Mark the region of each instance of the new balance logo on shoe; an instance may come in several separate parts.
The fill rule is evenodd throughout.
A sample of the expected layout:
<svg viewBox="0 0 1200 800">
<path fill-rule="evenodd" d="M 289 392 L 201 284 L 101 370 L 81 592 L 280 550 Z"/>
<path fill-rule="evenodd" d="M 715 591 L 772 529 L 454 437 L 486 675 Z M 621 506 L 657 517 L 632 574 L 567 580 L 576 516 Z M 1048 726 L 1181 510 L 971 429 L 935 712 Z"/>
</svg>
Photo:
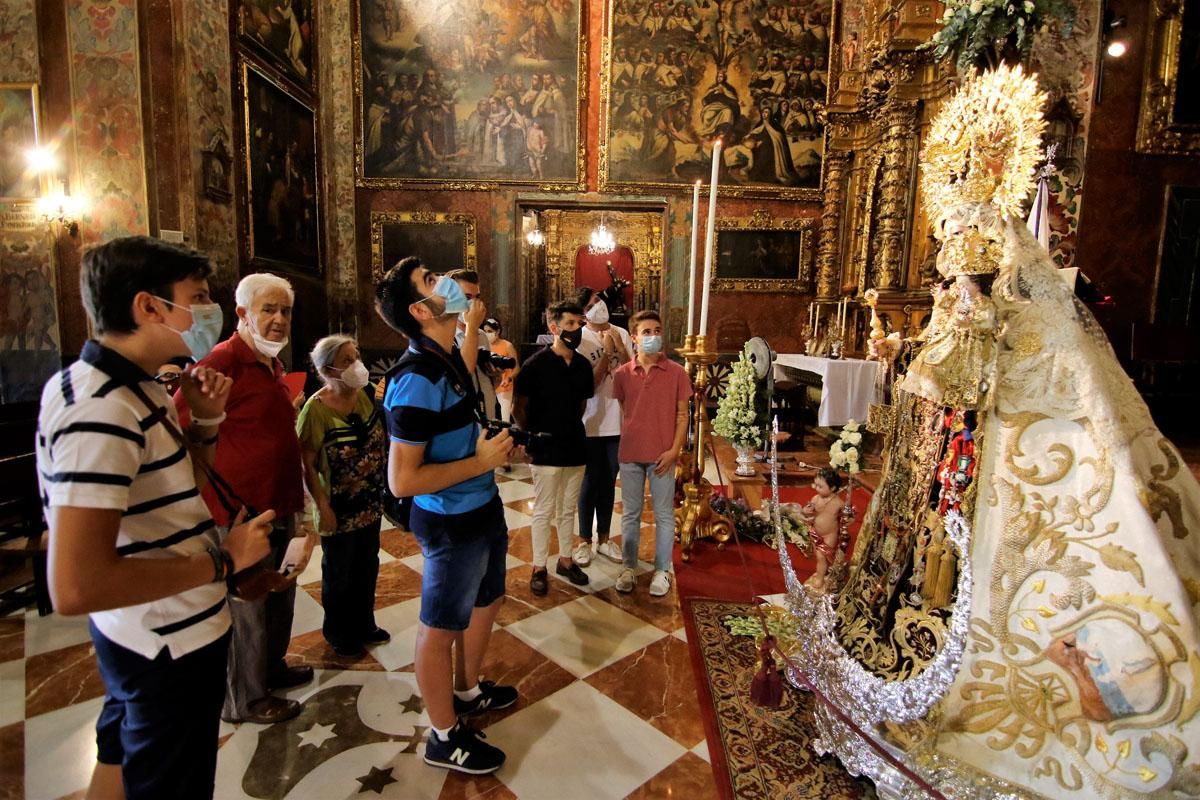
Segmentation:
<svg viewBox="0 0 1200 800">
<path fill-rule="evenodd" d="M 506 757 L 503 751 L 484 742 L 485 735 L 459 721 L 449 732 L 445 741 L 439 738 L 436 732 L 431 730 L 427 738 L 424 759 L 426 764 L 469 774 L 485 774 L 493 772 L 502 766 Z"/>
<path fill-rule="evenodd" d="M 456 748 L 450 756 L 450 760 L 454 761 L 460 767 L 465 765 L 470 755 L 470 751 L 465 751 L 460 748 Z"/>
</svg>

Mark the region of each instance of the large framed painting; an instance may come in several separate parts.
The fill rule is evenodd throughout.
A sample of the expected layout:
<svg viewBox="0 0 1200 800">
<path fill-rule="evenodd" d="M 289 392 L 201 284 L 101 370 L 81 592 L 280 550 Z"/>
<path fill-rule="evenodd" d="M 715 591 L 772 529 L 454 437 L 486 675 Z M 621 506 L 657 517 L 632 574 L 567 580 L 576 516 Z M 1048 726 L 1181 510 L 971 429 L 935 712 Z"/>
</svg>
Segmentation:
<svg viewBox="0 0 1200 800">
<path fill-rule="evenodd" d="M 758 210 L 749 218 L 718 220 L 716 224 L 716 255 L 713 266 L 712 289 L 722 291 L 805 293 L 811 291 L 818 220 L 814 218 L 796 218 L 777 220 L 767 211 Z"/>
<path fill-rule="evenodd" d="M 244 146 L 248 217 L 246 226 L 249 255 L 253 265 L 270 269 L 292 269 L 319 273 L 321 268 L 320 215 L 316 130 L 314 110 L 248 63 L 242 62 L 242 81 L 244 96 Z"/>
<path fill-rule="evenodd" d="M 721 138 L 720 192 L 725 195 L 817 200 L 820 196 L 825 135 L 825 112 L 830 80 L 831 31 L 835 30 L 835 0 L 762 0 L 681 0 L 673 4 L 648 0 L 609 0 L 609 28 L 602 74 L 600 191 L 647 193 L 687 189 L 697 180 L 709 181 L 714 140 Z"/>
<path fill-rule="evenodd" d="M 1138 152 L 1152 154 L 1200 154 L 1200 0 L 1174 0 L 1170 2 L 1155 2 L 1150 4 L 1142 96 L 1135 148 Z"/>
<path fill-rule="evenodd" d="M 439 273 L 461 268 L 476 269 L 476 221 L 472 214 L 415 211 L 411 212 L 371 212 L 371 237 L 372 275 L 375 280 L 406 256 L 414 255 L 419 257 L 428 269 Z"/>
<path fill-rule="evenodd" d="M 355 51 L 356 94 L 360 107 L 356 146 L 356 168 L 360 185 L 389 188 L 490 189 L 499 184 L 533 184 L 544 190 L 581 191 L 585 189 L 583 133 L 587 80 L 582 34 L 582 0 L 445 0 L 357 0 L 359 12 Z"/>
<path fill-rule="evenodd" d="M 315 61 L 316 21 L 314 10 L 314 0 L 236 0 L 238 7 L 237 19 L 238 33 L 258 51 L 265 55 L 268 61 L 282 70 L 301 86 L 311 91 L 314 84 L 313 75 Z"/>
<path fill-rule="evenodd" d="M 38 93 L 36 84 L 26 83 L 11 84 L 0 84 L 0 201 L 27 201 L 36 199 L 41 194 L 39 178 L 29 169 L 26 152 L 39 144 Z"/>
</svg>

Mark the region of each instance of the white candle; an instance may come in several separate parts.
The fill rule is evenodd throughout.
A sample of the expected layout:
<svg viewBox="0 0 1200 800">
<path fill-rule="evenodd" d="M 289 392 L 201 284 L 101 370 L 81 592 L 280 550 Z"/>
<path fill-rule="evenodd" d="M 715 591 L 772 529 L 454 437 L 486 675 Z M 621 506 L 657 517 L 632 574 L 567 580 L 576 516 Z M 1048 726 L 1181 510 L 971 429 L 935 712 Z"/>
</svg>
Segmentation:
<svg viewBox="0 0 1200 800">
<path fill-rule="evenodd" d="M 688 291 L 688 312 L 687 335 L 692 336 L 695 332 L 694 326 L 697 259 L 698 231 L 698 223 L 700 204 L 700 191 L 701 181 L 697 180 L 694 186 L 692 212 L 692 223 L 690 253 Z"/>
<path fill-rule="evenodd" d="M 706 248 L 703 281 L 703 286 L 699 333 L 702 337 L 707 335 L 707 330 L 711 280 L 714 259 L 716 206 L 718 190 L 720 158 L 722 140 L 718 138 L 714 143 L 708 212 L 706 238 Z"/>
</svg>

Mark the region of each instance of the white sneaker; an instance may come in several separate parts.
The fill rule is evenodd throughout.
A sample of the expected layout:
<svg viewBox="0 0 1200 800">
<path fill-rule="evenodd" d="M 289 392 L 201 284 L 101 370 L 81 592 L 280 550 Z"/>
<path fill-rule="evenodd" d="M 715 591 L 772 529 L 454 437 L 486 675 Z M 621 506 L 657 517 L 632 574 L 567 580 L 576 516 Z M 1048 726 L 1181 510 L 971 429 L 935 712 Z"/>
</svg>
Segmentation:
<svg viewBox="0 0 1200 800">
<path fill-rule="evenodd" d="M 579 542 L 573 551 L 572 560 L 577 564 L 581 566 L 587 566 L 591 563 L 592 557 L 592 548 L 590 542 L 585 540 Z"/>
<path fill-rule="evenodd" d="M 622 571 L 616 582 L 615 587 L 619 592 L 626 593 L 630 592 L 634 589 L 635 581 L 633 571 L 627 568 Z"/>
<path fill-rule="evenodd" d="M 660 570 L 654 573 L 649 588 L 649 594 L 656 597 L 660 597 L 666 595 L 670 591 L 671 581 L 669 572 Z"/>
<path fill-rule="evenodd" d="M 599 555 L 601 555 L 616 563 L 623 563 L 623 557 L 622 548 L 611 540 L 607 540 L 597 546 L 595 552 Z"/>
</svg>

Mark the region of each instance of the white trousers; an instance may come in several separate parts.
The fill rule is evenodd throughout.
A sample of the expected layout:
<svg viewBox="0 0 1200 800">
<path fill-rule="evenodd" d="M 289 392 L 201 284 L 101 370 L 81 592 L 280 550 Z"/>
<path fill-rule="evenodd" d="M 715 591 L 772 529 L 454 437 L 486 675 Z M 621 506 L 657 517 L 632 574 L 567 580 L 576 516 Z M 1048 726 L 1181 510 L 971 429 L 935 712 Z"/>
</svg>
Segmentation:
<svg viewBox="0 0 1200 800">
<path fill-rule="evenodd" d="M 570 557 L 577 526 L 577 505 L 585 469 L 584 465 L 565 467 L 532 465 L 531 468 L 535 492 L 532 522 L 533 565 L 536 570 L 547 566 L 551 525 L 557 529 L 559 557 Z"/>
</svg>

